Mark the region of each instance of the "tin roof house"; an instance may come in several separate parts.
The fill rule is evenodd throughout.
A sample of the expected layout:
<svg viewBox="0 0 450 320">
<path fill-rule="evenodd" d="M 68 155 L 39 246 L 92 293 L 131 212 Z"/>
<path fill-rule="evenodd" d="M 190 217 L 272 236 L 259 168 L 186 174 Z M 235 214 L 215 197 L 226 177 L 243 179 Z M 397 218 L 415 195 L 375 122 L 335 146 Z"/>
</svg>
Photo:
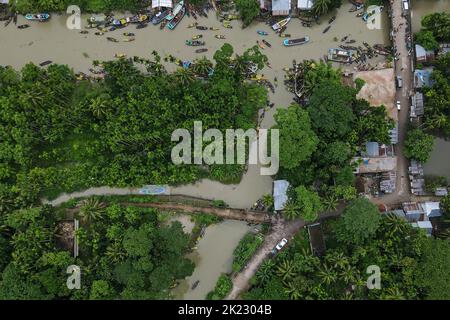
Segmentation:
<svg viewBox="0 0 450 320">
<path fill-rule="evenodd" d="M 173 3 L 172 0 L 152 0 L 152 8 L 156 8 L 163 7 L 171 8 L 173 7 Z"/>
<path fill-rule="evenodd" d="M 301 11 L 311 11 L 313 8 L 314 4 L 314 0 L 298 0 L 297 5 L 297 9 Z"/>
<path fill-rule="evenodd" d="M 418 44 L 416 44 L 415 47 L 416 59 L 416 63 L 427 64 L 428 64 L 434 61 L 435 60 L 435 56 L 434 51 L 430 50 L 426 50 L 425 48 Z"/>
<path fill-rule="evenodd" d="M 431 77 L 432 69 L 425 69 L 421 70 L 417 69 L 414 72 L 414 86 L 416 89 L 420 89 L 426 86 L 429 87 L 432 85 Z"/>
<path fill-rule="evenodd" d="M 272 0 L 272 15 L 275 16 L 287 16 L 290 14 L 291 10 L 291 0 Z"/>
<path fill-rule="evenodd" d="M 289 182 L 286 180 L 275 180 L 273 189 L 274 207 L 275 211 L 280 211 L 284 209 L 285 205 L 288 200 L 287 191 L 289 187 Z"/>
</svg>

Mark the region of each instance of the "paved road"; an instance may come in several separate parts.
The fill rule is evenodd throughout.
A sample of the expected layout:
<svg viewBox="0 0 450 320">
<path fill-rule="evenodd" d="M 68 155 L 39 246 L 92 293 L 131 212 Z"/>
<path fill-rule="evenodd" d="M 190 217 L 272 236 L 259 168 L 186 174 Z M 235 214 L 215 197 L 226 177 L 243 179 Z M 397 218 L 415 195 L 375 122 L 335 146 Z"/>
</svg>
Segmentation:
<svg viewBox="0 0 450 320">
<path fill-rule="evenodd" d="M 413 91 L 413 79 L 411 65 L 411 57 L 408 53 L 406 38 L 407 28 L 408 22 L 406 18 L 402 16 L 402 1 L 391 0 L 392 15 L 391 20 L 394 31 L 392 41 L 398 55 L 395 62 L 395 72 L 396 76 L 401 76 L 403 80 L 403 84 L 402 88 L 397 89 L 396 98 L 401 104 L 401 109 L 398 116 L 398 142 L 395 146 L 395 152 L 397 156 L 397 173 L 396 190 L 394 193 L 378 198 L 372 200 L 376 203 L 383 203 L 388 205 L 392 205 L 407 201 L 411 199 L 410 187 L 408 175 L 408 170 L 409 162 L 404 155 L 403 151 L 404 145 L 404 141 L 406 137 L 406 131 L 409 121 L 410 99 L 410 95 Z"/>
</svg>

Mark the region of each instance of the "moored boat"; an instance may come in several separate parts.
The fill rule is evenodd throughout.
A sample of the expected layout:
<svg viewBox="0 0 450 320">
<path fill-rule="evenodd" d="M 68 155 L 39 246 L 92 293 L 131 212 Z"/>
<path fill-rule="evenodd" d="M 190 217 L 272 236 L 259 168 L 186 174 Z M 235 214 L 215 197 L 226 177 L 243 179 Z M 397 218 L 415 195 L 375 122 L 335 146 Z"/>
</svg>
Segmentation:
<svg viewBox="0 0 450 320">
<path fill-rule="evenodd" d="M 336 16 L 333 16 L 328 22 L 328 24 L 331 24 L 336 18 Z"/>
<path fill-rule="evenodd" d="M 328 32 L 331 27 L 330 25 L 328 26 L 324 29 L 322 33 L 324 33 Z"/>
<path fill-rule="evenodd" d="M 201 34 L 197 34 L 199 35 L 194 35 L 192 38 L 192 40 L 196 40 L 201 38 L 204 36 Z"/>
<path fill-rule="evenodd" d="M 112 37 L 107 37 L 107 40 L 111 42 L 120 42 L 118 40 Z"/>
<path fill-rule="evenodd" d="M 160 23 L 165 19 L 168 14 L 170 14 L 170 10 L 166 9 L 164 9 L 156 14 L 152 19 L 152 24 L 156 25 Z"/>
<path fill-rule="evenodd" d="M 183 6 L 181 9 L 173 19 L 169 22 L 168 27 L 171 30 L 173 30 L 178 24 L 182 19 L 184 16 L 186 12 L 186 8 Z"/>
<path fill-rule="evenodd" d="M 125 36 L 132 37 L 136 36 L 135 35 L 134 33 L 127 32 L 122 34 Z"/>
<path fill-rule="evenodd" d="M 290 17 L 287 18 L 282 20 L 278 22 L 273 25 L 272 24 L 272 29 L 275 31 L 280 29 L 288 24 L 291 19 Z"/>
<path fill-rule="evenodd" d="M 354 53 L 353 51 L 340 49 L 332 48 L 333 49 L 329 49 L 327 58 L 329 61 L 333 61 L 343 63 L 351 63 L 353 62 L 355 58 Z"/>
<path fill-rule="evenodd" d="M 191 46 L 200 46 L 205 45 L 205 42 L 204 41 L 194 40 L 186 40 L 185 43 L 186 45 Z"/>
<path fill-rule="evenodd" d="M 148 23 L 141 23 L 137 25 L 136 28 L 137 29 L 142 29 L 148 26 Z"/>
<path fill-rule="evenodd" d="M 225 35 L 215 35 L 215 38 L 220 39 L 225 39 Z"/>
<path fill-rule="evenodd" d="M 51 60 L 47 60 L 43 62 L 42 61 L 39 65 L 42 67 L 50 64 L 53 62 Z"/>
<path fill-rule="evenodd" d="M 271 46 L 271 44 L 267 41 L 263 39 L 262 42 L 267 46 L 270 48 Z"/>
<path fill-rule="evenodd" d="M 175 7 L 173 10 L 173 12 L 168 14 L 166 17 L 166 20 L 170 21 L 175 18 L 182 9 L 183 7 L 184 9 L 184 1 L 180 1 Z"/>
<path fill-rule="evenodd" d="M 310 38 L 307 36 L 304 37 L 295 39 L 285 39 L 283 42 L 284 46 L 292 46 L 304 44 L 308 42 L 309 42 Z"/>
<path fill-rule="evenodd" d="M 267 36 L 269 34 L 265 31 L 257 30 L 257 32 L 258 34 L 263 36 Z"/>
<path fill-rule="evenodd" d="M 17 26 L 18 29 L 25 29 L 31 27 L 27 24 L 25 24 Z"/>
<path fill-rule="evenodd" d="M 199 30 L 207 30 L 209 29 L 205 26 L 200 26 L 196 25 L 196 29 Z"/>
<path fill-rule="evenodd" d="M 46 13 L 39 13 L 37 14 L 26 14 L 25 17 L 27 20 L 34 21 L 39 21 L 41 22 L 46 21 L 50 19 L 50 14 Z"/>
<path fill-rule="evenodd" d="M 208 49 L 206 48 L 200 48 L 202 49 L 197 49 L 196 48 L 195 53 L 203 53 L 208 51 Z"/>
</svg>

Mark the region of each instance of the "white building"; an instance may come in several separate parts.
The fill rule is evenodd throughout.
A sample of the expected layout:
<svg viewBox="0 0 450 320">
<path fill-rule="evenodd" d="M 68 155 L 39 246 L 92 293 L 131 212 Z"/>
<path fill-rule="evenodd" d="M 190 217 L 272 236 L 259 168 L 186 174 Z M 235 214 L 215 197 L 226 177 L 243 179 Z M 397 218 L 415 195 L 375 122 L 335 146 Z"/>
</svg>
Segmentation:
<svg viewBox="0 0 450 320">
<path fill-rule="evenodd" d="M 314 4 L 314 0 L 298 0 L 297 5 L 298 10 L 308 11 L 312 10 Z"/>
<path fill-rule="evenodd" d="M 290 14 L 291 8 L 291 0 L 272 0 L 272 15 L 275 16 L 286 16 Z"/>
<path fill-rule="evenodd" d="M 289 182 L 285 180 L 278 180 L 274 181 L 273 195 L 274 201 L 274 209 L 277 211 L 283 210 L 288 199 L 287 192 L 289 186 Z"/>
<path fill-rule="evenodd" d="M 156 8 L 163 7 L 171 8 L 173 7 L 173 3 L 172 0 L 152 0 L 152 8 Z"/>
</svg>

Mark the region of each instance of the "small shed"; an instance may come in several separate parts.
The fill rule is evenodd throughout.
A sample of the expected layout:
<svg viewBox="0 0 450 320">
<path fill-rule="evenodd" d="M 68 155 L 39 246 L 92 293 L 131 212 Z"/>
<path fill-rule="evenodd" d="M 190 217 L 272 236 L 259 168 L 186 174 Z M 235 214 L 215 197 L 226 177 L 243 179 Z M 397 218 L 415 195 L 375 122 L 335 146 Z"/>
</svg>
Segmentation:
<svg viewBox="0 0 450 320">
<path fill-rule="evenodd" d="M 425 202 L 420 204 L 424 213 L 428 218 L 432 218 L 441 216 L 442 214 L 440 208 L 439 202 Z"/>
<path fill-rule="evenodd" d="M 289 187 L 289 182 L 286 180 L 278 180 L 274 181 L 273 195 L 274 201 L 274 208 L 277 212 L 283 210 L 288 199 L 287 192 L 287 191 Z"/>
<path fill-rule="evenodd" d="M 297 5 L 297 9 L 303 11 L 308 11 L 312 10 L 314 5 L 314 1 L 312 0 L 298 0 Z"/>
</svg>

